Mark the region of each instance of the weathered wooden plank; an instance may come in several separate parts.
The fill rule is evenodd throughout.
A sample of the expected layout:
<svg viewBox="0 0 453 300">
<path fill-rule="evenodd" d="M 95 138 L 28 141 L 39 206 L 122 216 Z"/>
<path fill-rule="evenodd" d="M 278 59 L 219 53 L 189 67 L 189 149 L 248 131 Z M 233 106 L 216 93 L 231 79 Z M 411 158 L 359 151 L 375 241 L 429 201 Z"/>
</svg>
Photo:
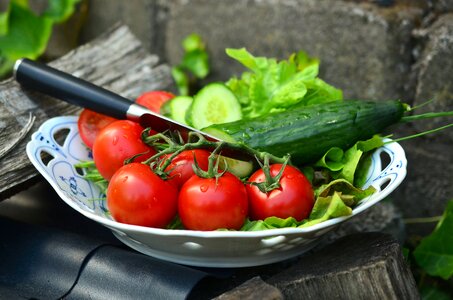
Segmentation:
<svg viewBox="0 0 453 300">
<path fill-rule="evenodd" d="M 132 100 L 141 93 L 147 90 L 158 89 L 171 89 L 172 81 L 169 67 L 164 64 L 160 64 L 157 56 L 147 53 L 138 40 L 131 33 L 127 27 L 118 25 L 95 40 L 72 51 L 49 64 L 54 67 L 94 83 Z M 0 149 L 6 149 L 16 140 L 21 129 L 28 124 L 30 113 L 37 118 L 30 131 L 17 146 L 0 159 L 0 201 L 18 191 L 27 187 L 27 183 L 37 178 L 37 172 L 26 157 L 25 148 L 31 134 L 47 119 L 59 115 L 73 115 L 79 112 L 80 108 L 38 93 L 25 90 L 16 83 L 13 78 L 0 83 Z"/>
<path fill-rule="evenodd" d="M 280 289 L 286 299 L 385 299 L 420 299 L 413 276 L 402 255 L 400 246 L 390 235 L 379 233 L 362 233 L 347 236 L 326 247 L 322 250 L 311 255 L 304 256 L 292 267 L 270 278 L 266 282 Z"/>
<path fill-rule="evenodd" d="M 265 282 L 258 276 L 257 276 L 250 279 L 239 286 L 212 299 L 215 300 L 240 300 L 238 299 L 247 300 L 252 300 L 256 299 L 265 300 L 280 300 L 284 299 L 282 294 L 280 290 L 270 285 Z"/>
</svg>

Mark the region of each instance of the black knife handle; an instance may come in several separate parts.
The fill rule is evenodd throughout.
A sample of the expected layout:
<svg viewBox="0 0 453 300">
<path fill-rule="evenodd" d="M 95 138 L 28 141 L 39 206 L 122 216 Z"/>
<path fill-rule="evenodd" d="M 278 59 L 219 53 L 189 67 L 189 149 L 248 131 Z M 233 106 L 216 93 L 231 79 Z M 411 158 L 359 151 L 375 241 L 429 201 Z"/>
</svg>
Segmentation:
<svg viewBox="0 0 453 300">
<path fill-rule="evenodd" d="M 14 75 L 17 82 L 26 87 L 46 94 L 75 105 L 90 109 L 94 111 L 120 119 L 126 119 L 128 116 L 128 110 L 133 102 L 112 92 L 71 75 L 55 69 L 44 64 L 26 59 L 21 59 L 16 62 L 14 69 Z"/>
</svg>

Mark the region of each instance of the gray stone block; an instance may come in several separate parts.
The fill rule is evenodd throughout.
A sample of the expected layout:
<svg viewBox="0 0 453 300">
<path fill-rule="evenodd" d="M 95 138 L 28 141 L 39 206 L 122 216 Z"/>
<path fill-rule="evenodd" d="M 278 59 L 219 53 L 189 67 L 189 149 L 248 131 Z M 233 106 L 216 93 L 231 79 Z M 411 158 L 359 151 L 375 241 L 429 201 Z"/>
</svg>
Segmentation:
<svg viewBox="0 0 453 300">
<path fill-rule="evenodd" d="M 304 50 L 321 59 L 321 76 L 327 81 L 343 89 L 346 97 L 373 98 L 403 98 L 411 61 L 411 32 L 415 23 L 421 16 L 422 10 L 416 7 L 382 8 L 366 3 L 360 4 L 334 0 L 303 0 L 283 1 L 269 0 L 265 1 L 251 0 L 219 1 L 215 0 L 177 0 L 167 2 L 168 15 L 166 29 L 166 52 L 168 60 L 171 64 L 178 63 L 182 55 L 181 42 L 184 37 L 193 32 L 200 34 L 207 43 L 212 57 L 213 80 L 222 80 L 243 70 L 242 66 L 227 57 L 224 50 L 228 47 L 245 47 L 255 54 L 286 59 L 289 54 L 299 50 Z"/>
<path fill-rule="evenodd" d="M 438 216 L 442 214 L 446 206 L 447 202 L 453 198 L 453 159 L 452 146 L 447 144 L 437 143 L 425 138 L 418 138 L 414 140 L 406 141 L 402 144 L 406 152 L 408 163 L 408 173 L 406 178 L 399 188 L 390 196 L 405 218 L 417 218 Z M 405 226 L 406 231 L 409 235 L 416 234 L 426 235 L 432 231 L 437 223 L 429 223 L 427 224 L 411 224 Z"/>
<path fill-rule="evenodd" d="M 408 175 L 399 189 L 391 196 L 395 199 L 394 203 L 401 209 L 404 217 L 411 218 L 430 217 L 442 214 L 448 200 L 453 199 L 453 150 L 453 129 L 451 128 L 437 133 L 407 141 L 401 143 L 405 150 L 408 160 Z M 419 105 L 429 100 L 434 100 L 427 105 L 413 112 L 417 114 L 432 111 L 453 111 L 453 83 L 450 78 L 453 70 L 453 14 L 447 14 L 438 18 L 431 26 L 417 31 L 417 35 L 420 39 L 419 53 L 414 69 L 417 78 L 414 105 Z M 401 136 L 412 134 L 441 126 L 452 122 L 453 118 L 449 117 L 414 122 L 405 130 L 405 134 L 397 134 Z M 428 234 L 433 228 L 434 224 L 412 225 L 406 226 L 407 233 Z"/>
<path fill-rule="evenodd" d="M 81 42 L 84 43 L 98 36 L 117 23 L 126 24 L 142 43 L 144 47 L 152 53 L 162 56 L 164 38 L 161 34 L 163 32 L 160 27 L 162 12 L 158 7 L 159 0 L 131 0 L 127 1 L 119 0 L 90 0 L 86 20 L 81 36 Z"/>
<path fill-rule="evenodd" d="M 438 1 L 434 1 L 434 10 L 441 13 L 444 12 L 453 12 L 453 0 L 436 0 Z"/>
<path fill-rule="evenodd" d="M 429 100 L 433 101 L 415 113 L 434 111 L 442 111 L 453 110 L 453 83 L 450 76 L 453 72 L 453 36 L 453 13 L 443 15 L 429 27 L 423 30 L 418 31 L 423 43 L 423 48 L 420 56 L 416 64 L 415 69 L 418 75 L 417 80 L 415 99 L 415 105 L 422 104 Z M 414 123 L 414 127 L 419 131 L 435 128 L 448 123 L 451 119 L 439 118 Z M 437 141 L 444 142 L 449 141 L 453 146 L 453 130 L 446 130 L 436 134 L 433 139 Z"/>
</svg>

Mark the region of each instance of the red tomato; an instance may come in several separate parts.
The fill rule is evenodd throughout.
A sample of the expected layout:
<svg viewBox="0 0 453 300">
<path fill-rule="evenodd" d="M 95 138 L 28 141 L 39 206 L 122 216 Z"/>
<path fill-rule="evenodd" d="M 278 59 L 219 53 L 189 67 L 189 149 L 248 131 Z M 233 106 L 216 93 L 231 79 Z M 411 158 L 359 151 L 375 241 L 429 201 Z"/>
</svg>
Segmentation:
<svg viewBox="0 0 453 300">
<path fill-rule="evenodd" d="M 178 210 L 179 216 L 185 228 L 192 230 L 215 230 L 220 228 L 235 229 L 237 230 L 241 228 L 246 218 L 248 211 L 248 206 L 247 193 L 244 185 L 237 177 L 227 172 L 219 178 L 201 178 L 196 175 L 192 176 L 181 188 L 178 199 Z"/>
<path fill-rule="evenodd" d="M 109 180 L 118 169 L 124 165 L 124 161 L 135 155 L 142 153 L 146 153 L 135 158 L 133 162 L 142 162 L 156 153 L 154 149 L 145 144 L 141 139 L 141 134 L 144 129 L 137 123 L 128 120 L 117 120 L 100 131 L 93 145 L 93 156 L 95 164 L 100 173 L 105 179 Z"/>
<path fill-rule="evenodd" d="M 80 136 L 85 145 L 91 149 L 93 146 L 96 137 L 101 129 L 102 129 L 111 123 L 117 120 L 117 119 L 92 111 L 88 109 L 83 109 L 79 117 L 78 122 L 78 128 Z"/>
<path fill-rule="evenodd" d="M 308 217 L 314 205 L 314 193 L 310 183 L 303 173 L 294 167 L 287 165 L 284 170 L 280 182 L 281 187 L 266 193 L 261 192 L 255 185 L 246 185 L 250 206 L 250 215 L 253 220 L 263 220 L 268 217 L 275 216 L 281 218 L 293 217 L 297 220 L 300 221 Z M 260 169 L 249 178 L 249 182 L 265 182 L 265 176 L 263 171 Z M 275 177 L 279 172 L 282 166 L 281 164 L 275 164 L 270 166 L 270 174 Z"/>
<path fill-rule="evenodd" d="M 159 113 L 162 105 L 169 100 L 175 97 L 175 95 L 171 93 L 164 91 L 150 91 L 145 93 L 144 93 L 140 96 L 137 98 L 135 102 L 141 105 L 146 107 L 154 112 Z"/>
<path fill-rule="evenodd" d="M 208 170 L 209 158 L 210 152 L 206 150 L 200 149 L 190 150 L 184 151 L 177 155 L 166 168 L 165 171 L 169 172 L 170 177 L 168 181 L 173 183 L 178 189 L 181 188 L 184 183 L 195 174 L 193 170 L 194 158 L 195 157 L 198 165 L 202 170 L 206 171 Z M 171 155 L 167 155 L 164 159 L 164 162 L 167 158 Z"/>
<path fill-rule="evenodd" d="M 138 163 L 132 163 L 123 166 L 112 177 L 107 190 L 107 204 L 113 218 L 118 222 L 142 226 L 162 228 L 169 224 L 176 215 L 177 211 L 177 201 L 178 193 L 176 188 L 169 183 L 163 180 L 152 171 L 149 165 Z"/>
</svg>

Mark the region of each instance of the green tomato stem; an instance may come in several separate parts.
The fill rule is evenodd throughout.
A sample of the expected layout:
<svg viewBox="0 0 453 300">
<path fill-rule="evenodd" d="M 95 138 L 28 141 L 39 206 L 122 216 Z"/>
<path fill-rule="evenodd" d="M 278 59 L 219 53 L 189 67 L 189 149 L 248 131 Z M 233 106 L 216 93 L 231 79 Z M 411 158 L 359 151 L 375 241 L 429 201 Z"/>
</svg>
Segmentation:
<svg viewBox="0 0 453 300">
<path fill-rule="evenodd" d="M 164 149 L 154 155 L 144 162 L 145 164 L 149 164 L 167 153 L 172 155 L 159 166 L 159 169 L 164 170 L 170 164 L 172 159 L 185 150 L 204 149 L 214 149 L 213 151 L 220 154 L 222 149 L 228 149 L 241 151 L 250 156 L 251 157 L 255 156 L 259 160 L 263 161 L 266 159 L 274 163 L 288 163 L 288 158 L 283 158 L 275 156 L 266 152 L 262 152 L 240 143 L 234 143 L 222 141 L 210 141 L 197 132 L 189 132 L 188 138 L 188 142 L 183 144 L 181 142 L 177 142 L 163 133 L 158 133 L 151 136 L 142 135 L 142 138 L 145 143 L 151 146 L 159 145 Z"/>
</svg>

